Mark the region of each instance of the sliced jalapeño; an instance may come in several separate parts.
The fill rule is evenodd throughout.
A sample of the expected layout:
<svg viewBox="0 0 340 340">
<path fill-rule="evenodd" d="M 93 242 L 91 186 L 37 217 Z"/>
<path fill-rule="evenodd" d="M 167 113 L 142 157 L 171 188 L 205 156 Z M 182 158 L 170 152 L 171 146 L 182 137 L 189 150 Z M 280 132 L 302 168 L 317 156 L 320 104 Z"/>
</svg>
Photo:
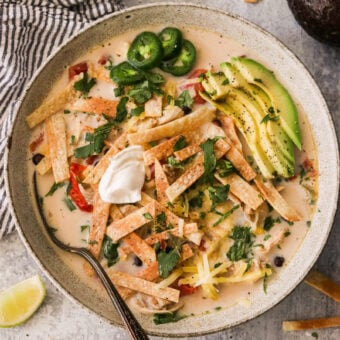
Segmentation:
<svg viewBox="0 0 340 340">
<path fill-rule="evenodd" d="M 181 50 L 182 44 L 182 35 L 181 31 L 176 28 L 172 27 L 166 27 L 160 32 L 159 37 L 163 47 L 163 60 L 169 60 L 174 58 L 178 56 Z"/>
<path fill-rule="evenodd" d="M 136 36 L 131 45 L 128 51 L 127 56 L 129 62 L 134 66 L 142 70 L 148 70 L 159 65 L 163 57 L 163 49 L 161 41 L 155 33 L 145 31 Z"/>
<path fill-rule="evenodd" d="M 116 83 L 120 85 L 130 85 L 135 84 L 145 79 L 144 72 L 140 70 L 139 70 L 130 64 L 129 62 L 125 61 L 113 67 L 110 71 L 110 78 Z"/>
<path fill-rule="evenodd" d="M 182 76 L 186 74 L 191 71 L 195 63 L 196 59 L 196 50 L 194 46 L 191 42 L 187 40 L 183 40 L 181 51 L 178 57 L 172 59 L 168 61 L 163 61 L 160 66 L 162 70 L 175 76 Z"/>
</svg>

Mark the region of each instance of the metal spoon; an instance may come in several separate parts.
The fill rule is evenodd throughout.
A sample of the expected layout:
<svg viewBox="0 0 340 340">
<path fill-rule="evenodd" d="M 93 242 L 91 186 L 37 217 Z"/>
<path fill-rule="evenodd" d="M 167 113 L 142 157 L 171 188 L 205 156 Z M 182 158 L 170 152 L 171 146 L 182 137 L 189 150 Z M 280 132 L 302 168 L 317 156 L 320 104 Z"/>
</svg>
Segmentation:
<svg viewBox="0 0 340 340">
<path fill-rule="evenodd" d="M 45 228 L 50 238 L 56 246 L 64 250 L 81 256 L 89 262 L 97 274 L 105 288 L 108 294 L 130 335 L 131 339 L 140 340 L 149 339 L 145 332 L 124 301 L 114 286 L 104 269 L 96 258 L 92 255 L 88 249 L 81 247 L 83 248 L 74 247 L 66 245 L 55 236 L 54 231 L 48 224 L 44 215 L 40 201 L 37 186 L 36 174 L 34 171 L 33 179 L 34 189 L 34 193 L 39 213 Z"/>
</svg>

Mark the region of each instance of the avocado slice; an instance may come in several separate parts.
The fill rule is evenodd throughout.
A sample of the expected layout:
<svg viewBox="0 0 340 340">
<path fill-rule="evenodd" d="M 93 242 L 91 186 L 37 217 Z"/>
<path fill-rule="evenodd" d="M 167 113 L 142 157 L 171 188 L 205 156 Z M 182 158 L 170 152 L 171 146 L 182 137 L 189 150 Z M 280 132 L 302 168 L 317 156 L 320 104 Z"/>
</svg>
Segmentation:
<svg viewBox="0 0 340 340">
<path fill-rule="evenodd" d="M 237 89 L 233 89 L 227 97 L 227 103 L 232 107 L 242 112 L 243 117 L 247 115 L 252 116 L 259 132 L 259 139 L 257 142 L 261 147 L 266 157 L 272 165 L 275 171 L 271 177 L 278 175 L 285 177 L 291 177 L 294 173 L 294 163 L 286 158 L 282 153 L 280 148 L 277 143 L 276 138 L 271 139 L 268 133 L 266 123 L 262 122 L 266 114 L 260 107 L 254 97 Z"/>
<path fill-rule="evenodd" d="M 226 96 L 229 92 L 230 88 L 229 81 L 223 72 L 219 72 L 215 73 L 209 71 L 205 73 L 206 79 L 203 80 L 202 83 L 206 91 L 214 101 L 222 98 Z"/>
<path fill-rule="evenodd" d="M 248 145 L 254 159 L 262 175 L 266 178 L 274 178 L 273 174 L 275 174 L 275 170 L 261 147 L 259 143 L 260 137 L 258 129 L 253 117 L 247 113 L 243 109 L 243 105 L 235 101 L 232 101 L 232 106 L 227 104 L 225 101 L 215 101 L 206 93 L 201 92 L 200 95 L 208 102 L 215 107 L 220 111 L 229 116 L 233 118 L 238 129 L 244 137 Z"/>
<path fill-rule="evenodd" d="M 242 90 L 253 97 L 254 97 L 258 104 L 266 115 L 270 114 L 271 108 L 271 104 L 270 99 L 263 90 L 256 85 L 252 84 L 249 84 L 241 74 L 239 70 L 230 63 L 225 62 L 220 65 L 221 69 L 224 73 L 228 79 L 231 85 Z M 290 139 L 284 131 L 281 126 L 280 122 L 274 121 L 269 119 L 266 123 L 267 130 L 270 139 L 273 143 L 277 143 L 281 151 L 287 159 L 291 162 L 295 163 L 294 154 L 294 150 L 293 145 Z"/>
<path fill-rule="evenodd" d="M 251 59 L 234 57 L 232 60 L 232 64 L 237 68 L 248 83 L 257 85 L 267 94 L 271 101 L 275 114 L 278 114 L 280 118 L 281 126 L 296 146 L 301 150 L 301 134 L 298 117 L 298 111 L 291 97 L 287 91 L 276 78 L 272 72 L 259 63 Z"/>
</svg>

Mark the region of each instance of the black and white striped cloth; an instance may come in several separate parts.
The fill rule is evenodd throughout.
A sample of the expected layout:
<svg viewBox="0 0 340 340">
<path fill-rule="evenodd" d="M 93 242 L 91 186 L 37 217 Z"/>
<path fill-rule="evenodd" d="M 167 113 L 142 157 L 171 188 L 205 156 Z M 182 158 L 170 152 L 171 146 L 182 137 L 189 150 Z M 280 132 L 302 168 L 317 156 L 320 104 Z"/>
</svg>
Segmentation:
<svg viewBox="0 0 340 340">
<path fill-rule="evenodd" d="M 15 225 L 10 213 L 5 191 L 4 178 L 4 151 L 13 117 L 19 99 L 26 85 L 30 80 L 35 71 L 48 56 L 64 41 L 91 22 L 107 14 L 114 12 L 123 8 L 122 0 L 0 0 L 0 109 L 0 239 L 15 229 Z"/>
</svg>

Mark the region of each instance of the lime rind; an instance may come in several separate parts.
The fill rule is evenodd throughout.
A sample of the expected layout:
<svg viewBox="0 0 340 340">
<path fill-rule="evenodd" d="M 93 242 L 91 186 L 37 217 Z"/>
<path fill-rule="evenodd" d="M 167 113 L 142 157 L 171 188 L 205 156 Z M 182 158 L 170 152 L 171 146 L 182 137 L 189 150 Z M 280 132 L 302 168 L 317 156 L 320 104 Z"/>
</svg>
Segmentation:
<svg viewBox="0 0 340 340">
<path fill-rule="evenodd" d="M 32 276 L 33 277 L 23 281 L 11 287 L 4 291 L 0 292 L 0 328 L 8 328 L 23 324 L 25 322 L 36 312 L 43 302 L 46 295 L 46 291 L 44 283 L 39 275 Z"/>
</svg>

